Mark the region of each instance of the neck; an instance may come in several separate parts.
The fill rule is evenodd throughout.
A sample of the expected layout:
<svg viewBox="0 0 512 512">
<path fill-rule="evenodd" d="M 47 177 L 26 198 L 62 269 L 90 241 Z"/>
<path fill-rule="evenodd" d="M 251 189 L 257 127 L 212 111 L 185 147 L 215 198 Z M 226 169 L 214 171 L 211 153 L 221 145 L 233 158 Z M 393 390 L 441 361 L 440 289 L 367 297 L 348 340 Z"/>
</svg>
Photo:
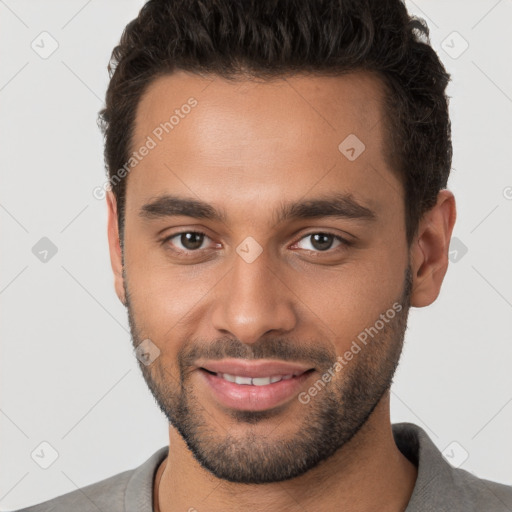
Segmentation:
<svg viewBox="0 0 512 512">
<path fill-rule="evenodd" d="M 160 483 L 155 490 L 155 511 L 160 512 L 170 512 L 189 510 L 216 512 L 235 510 L 242 512 L 290 511 L 307 510 L 366 512 L 377 510 L 384 512 L 401 512 L 405 510 L 413 490 L 417 475 L 417 469 L 399 450 L 394 442 L 389 415 L 389 393 L 386 393 L 368 420 L 354 437 L 327 460 L 299 477 L 281 482 L 256 485 L 238 484 L 219 479 L 199 465 L 178 433 L 170 426 L 170 446 L 169 455 L 159 468 L 155 480 Z"/>
</svg>

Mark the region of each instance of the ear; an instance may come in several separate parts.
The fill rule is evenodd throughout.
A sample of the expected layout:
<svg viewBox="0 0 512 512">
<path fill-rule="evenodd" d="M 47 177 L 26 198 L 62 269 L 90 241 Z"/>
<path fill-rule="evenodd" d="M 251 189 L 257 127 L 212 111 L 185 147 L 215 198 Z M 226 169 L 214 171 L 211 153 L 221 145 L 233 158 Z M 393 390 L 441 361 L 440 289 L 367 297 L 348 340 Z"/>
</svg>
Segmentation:
<svg viewBox="0 0 512 512">
<path fill-rule="evenodd" d="M 442 283 L 448 267 L 448 256 L 451 237 L 456 218 L 456 208 L 454 194 L 446 189 L 439 191 L 436 205 L 430 210 L 425 213 L 420 221 L 417 234 L 411 246 L 410 252 L 413 281 L 411 299 L 411 306 L 418 307 L 425 307 L 434 302 L 439 295 Z"/>
<path fill-rule="evenodd" d="M 109 190 L 106 196 L 108 215 L 108 240 L 111 264 L 114 276 L 115 291 L 120 301 L 126 306 L 126 300 L 124 288 L 123 277 L 122 253 L 121 249 L 117 213 L 117 202 L 113 192 Z"/>
</svg>

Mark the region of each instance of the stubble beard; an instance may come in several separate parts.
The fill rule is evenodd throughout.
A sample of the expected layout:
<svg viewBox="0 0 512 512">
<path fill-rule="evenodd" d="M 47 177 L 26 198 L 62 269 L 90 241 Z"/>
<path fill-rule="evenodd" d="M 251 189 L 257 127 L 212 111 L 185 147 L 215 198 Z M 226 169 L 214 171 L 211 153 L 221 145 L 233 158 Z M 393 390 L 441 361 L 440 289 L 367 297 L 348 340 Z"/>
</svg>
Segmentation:
<svg viewBox="0 0 512 512">
<path fill-rule="evenodd" d="M 401 355 L 407 322 L 412 284 L 410 265 L 406 273 L 402 295 L 397 301 L 402 307 L 401 311 L 383 327 L 379 334 L 368 342 L 340 372 L 340 378 L 333 379 L 306 404 L 289 402 L 282 408 L 266 411 L 231 411 L 227 413 L 233 423 L 232 431 L 223 429 L 206 410 L 210 404 L 202 404 L 191 383 L 189 364 L 198 354 L 252 359 L 265 358 L 289 360 L 307 359 L 303 349 L 287 343 L 282 339 L 267 339 L 261 344 L 249 346 L 232 339 L 217 340 L 214 344 L 184 344 L 178 355 L 178 375 L 172 375 L 168 368 L 163 367 L 161 356 L 150 365 L 139 364 L 144 378 L 159 407 L 173 427 L 177 430 L 199 464 L 218 478 L 237 483 L 258 484 L 284 481 L 302 475 L 330 457 L 351 440 L 367 421 L 390 386 Z M 127 280 L 125 275 L 126 302 L 133 345 L 137 347 L 145 338 L 138 331 L 129 297 Z M 321 349 L 311 351 L 322 364 L 317 379 L 336 364 L 336 355 Z M 279 418 L 289 426 L 288 407 L 296 412 L 292 422 L 294 431 L 280 429 Z M 269 421 L 278 422 L 273 429 L 265 428 Z"/>
</svg>

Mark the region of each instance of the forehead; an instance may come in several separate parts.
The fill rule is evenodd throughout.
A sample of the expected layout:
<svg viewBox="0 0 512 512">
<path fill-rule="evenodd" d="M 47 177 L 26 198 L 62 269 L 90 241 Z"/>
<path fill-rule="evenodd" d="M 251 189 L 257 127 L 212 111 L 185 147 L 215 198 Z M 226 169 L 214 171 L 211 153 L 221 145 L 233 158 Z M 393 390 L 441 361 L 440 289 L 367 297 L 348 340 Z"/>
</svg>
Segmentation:
<svg viewBox="0 0 512 512">
<path fill-rule="evenodd" d="M 401 187 L 385 158 L 385 126 L 382 83 L 374 74 L 359 72 L 334 77 L 300 75 L 268 81 L 247 79 L 232 81 L 216 76 L 203 77 L 182 71 L 160 77 L 150 84 L 138 105 L 131 150 L 140 153 L 143 146 L 151 147 L 130 171 L 127 189 L 127 208 L 139 206 L 150 198 L 165 193 L 195 195 L 212 203 L 231 202 L 239 207 L 266 198 L 282 201 L 284 197 L 297 198 L 312 193 L 325 193 L 334 189 L 352 194 L 370 206 L 376 207 L 390 195 L 396 199 L 401 193 Z"/>
</svg>

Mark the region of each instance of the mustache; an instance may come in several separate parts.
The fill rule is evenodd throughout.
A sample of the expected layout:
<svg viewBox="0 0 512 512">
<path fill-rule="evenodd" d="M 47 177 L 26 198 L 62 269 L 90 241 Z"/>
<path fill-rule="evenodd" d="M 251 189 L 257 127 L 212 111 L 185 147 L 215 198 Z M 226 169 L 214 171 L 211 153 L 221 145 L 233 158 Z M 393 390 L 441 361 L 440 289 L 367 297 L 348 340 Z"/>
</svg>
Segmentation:
<svg viewBox="0 0 512 512">
<path fill-rule="evenodd" d="M 308 344 L 287 339 L 268 338 L 249 345 L 232 338 L 221 338 L 211 342 L 202 341 L 185 344 L 178 354 L 178 360 L 182 370 L 196 365 L 197 361 L 201 359 L 212 360 L 219 360 L 228 358 L 252 360 L 265 359 L 279 360 L 290 362 L 305 362 L 316 368 L 328 368 L 336 362 L 336 354 L 334 350 L 323 347 L 316 339 Z"/>
</svg>

